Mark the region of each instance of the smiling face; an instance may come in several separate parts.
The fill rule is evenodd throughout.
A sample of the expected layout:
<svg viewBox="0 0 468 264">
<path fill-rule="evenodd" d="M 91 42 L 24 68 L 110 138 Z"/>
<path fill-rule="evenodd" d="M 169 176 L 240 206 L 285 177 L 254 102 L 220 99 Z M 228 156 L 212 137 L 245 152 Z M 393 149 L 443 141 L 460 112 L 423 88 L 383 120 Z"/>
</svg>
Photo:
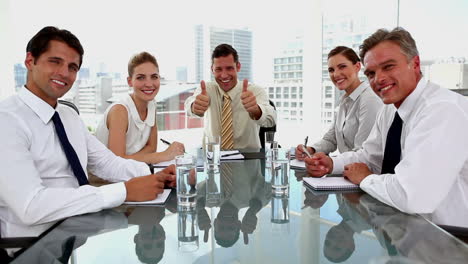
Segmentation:
<svg viewBox="0 0 468 264">
<path fill-rule="evenodd" d="M 140 100 L 148 102 L 154 99 L 158 92 L 160 87 L 160 80 L 159 71 L 157 66 L 150 62 L 146 62 L 139 65 L 134 68 L 132 76 L 127 78 L 128 83 L 130 87 L 133 87 L 134 92 L 134 96 Z"/>
<path fill-rule="evenodd" d="M 356 62 L 354 65 L 351 61 L 341 54 L 337 54 L 329 58 L 328 63 L 328 70 L 330 78 L 336 87 L 340 90 L 345 90 L 348 95 L 354 91 L 360 84 L 361 82 L 358 77 L 358 73 L 361 67 L 360 62 Z"/>
<path fill-rule="evenodd" d="M 36 58 L 29 52 L 27 54 L 25 64 L 28 70 L 27 87 L 30 91 L 53 107 L 55 107 L 58 99 L 68 92 L 76 79 L 80 63 L 80 56 L 78 52 L 63 42 L 55 40 L 50 40 L 47 50 Z"/>
<path fill-rule="evenodd" d="M 239 62 L 236 63 L 232 54 L 227 56 L 223 56 L 213 59 L 212 70 L 214 76 L 216 81 L 220 87 L 222 89 L 227 92 L 237 85 L 237 74 L 240 70 L 241 66 Z"/>
<path fill-rule="evenodd" d="M 412 91 L 416 88 L 417 84 L 421 78 L 419 56 L 415 56 L 408 60 L 398 45 L 390 41 L 383 41 L 368 51 L 365 55 L 364 59 L 365 69 L 365 73 L 374 92 L 381 97 L 385 104 L 393 104 L 398 108 Z"/>
</svg>

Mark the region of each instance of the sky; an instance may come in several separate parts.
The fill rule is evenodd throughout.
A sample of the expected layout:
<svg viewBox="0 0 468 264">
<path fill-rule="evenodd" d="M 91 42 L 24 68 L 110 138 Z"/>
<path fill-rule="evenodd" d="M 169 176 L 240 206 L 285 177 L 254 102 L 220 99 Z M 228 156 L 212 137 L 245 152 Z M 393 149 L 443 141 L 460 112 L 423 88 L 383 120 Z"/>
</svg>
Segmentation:
<svg viewBox="0 0 468 264">
<path fill-rule="evenodd" d="M 313 0 L 240 0 L 232 1 L 206 0 L 135 0 L 131 1 L 113 0 L 44 0 L 40 1 L 28 0 L 0 0 L 9 2 L 9 21 L 12 49 L 9 54 L 14 62 L 23 62 L 25 54 L 24 50 L 27 42 L 41 27 L 52 25 L 68 29 L 78 36 L 85 48 L 84 67 L 91 66 L 96 69 L 100 67 L 100 62 L 106 62 L 105 70 L 125 73 L 128 60 L 133 54 L 145 50 L 154 54 L 158 59 L 162 76 L 171 79 L 175 78 L 175 68 L 179 66 L 188 66 L 189 75 L 193 75 L 194 67 L 194 25 L 201 24 L 222 27 L 247 27 L 253 31 L 253 67 L 255 78 L 265 82 L 272 78 L 272 58 L 283 41 L 292 37 L 297 31 L 312 34 L 314 39 L 320 39 L 320 32 L 308 32 L 307 27 L 310 3 L 320 1 L 324 16 L 331 18 L 338 17 L 342 14 L 360 14 L 377 27 L 396 27 L 397 0 L 381 0 L 377 8 L 374 0 L 329 0 L 325 1 Z M 468 19 L 465 14 L 468 10 L 468 0 L 446 0 L 442 2 L 438 0 L 400 0 L 400 24 L 412 32 L 418 44 L 423 59 L 428 59 L 453 56 L 457 57 L 468 56 Z"/>
</svg>

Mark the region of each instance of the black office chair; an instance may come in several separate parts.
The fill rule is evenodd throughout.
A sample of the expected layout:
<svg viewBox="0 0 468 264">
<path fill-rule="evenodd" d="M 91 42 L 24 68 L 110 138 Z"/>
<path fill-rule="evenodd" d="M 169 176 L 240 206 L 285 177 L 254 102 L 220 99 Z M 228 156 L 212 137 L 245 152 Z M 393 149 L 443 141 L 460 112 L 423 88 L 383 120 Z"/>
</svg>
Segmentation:
<svg viewBox="0 0 468 264">
<path fill-rule="evenodd" d="M 270 131 L 276 132 L 276 125 L 275 125 L 271 127 L 260 127 L 259 134 L 259 136 L 261 144 L 261 148 L 265 149 L 265 132 Z M 276 110 L 276 108 L 274 104 L 270 99 L 269 101 L 270 105 Z"/>
<path fill-rule="evenodd" d="M 468 228 L 464 227 L 453 226 L 445 225 L 437 225 L 441 228 L 459 239 L 466 243 L 468 243 Z"/>
<path fill-rule="evenodd" d="M 79 115 L 80 113 L 78 107 L 73 103 L 69 101 L 63 100 L 58 100 L 59 103 L 70 107 L 75 110 L 78 114 Z"/>
<path fill-rule="evenodd" d="M 9 263 L 13 258 L 8 255 L 6 251 L 6 249 L 11 248 L 19 248 L 23 249 L 28 248 L 35 243 L 38 239 L 38 237 L 13 237 L 11 238 L 0 238 L 0 263 Z M 15 252 L 15 256 L 16 255 L 23 250 L 19 250 L 21 251 Z"/>
</svg>

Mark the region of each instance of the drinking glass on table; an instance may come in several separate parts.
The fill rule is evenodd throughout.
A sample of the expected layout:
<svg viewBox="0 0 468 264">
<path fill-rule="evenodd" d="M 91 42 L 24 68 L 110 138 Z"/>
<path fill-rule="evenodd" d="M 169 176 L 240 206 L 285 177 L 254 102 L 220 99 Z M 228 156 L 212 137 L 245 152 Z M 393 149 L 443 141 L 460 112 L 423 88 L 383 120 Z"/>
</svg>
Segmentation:
<svg viewBox="0 0 468 264">
<path fill-rule="evenodd" d="M 271 161 L 267 161 L 270 165 L 266 167 L 270 175 L 269 176 L 271 179 L 272 190 L 274 194 L 289 194 L 289 185 L 290 163 L 290 154 L 288 150 L 277 148 L 273 148 L 271 151 Z"/>
<path fill-rule="evenodd" d="M 265 152 L 267 159 L 270 157 L 270 151 L 272 147 L 274 140 L 275 131 L 266 131 L 265 134 Z"/>
<path fill-rule="evenodd" d="M 208 135 L 204 137 L 204 139 L 205 165 L 205 171 L 217 171 L 219 170 L 220 160 L 220 146 L 221 140 L 220 136 L 219 136 Z"/>
<path fill-rule="evenodd" d="M 194 207 L 196 200 L 195 200 L 197 193 L 197 178 L 196 163 L 197 157 L 189 154 L 180 155 L 175 157 L 176 165 L 177 189 L 178 207 Z"/>
</svg>

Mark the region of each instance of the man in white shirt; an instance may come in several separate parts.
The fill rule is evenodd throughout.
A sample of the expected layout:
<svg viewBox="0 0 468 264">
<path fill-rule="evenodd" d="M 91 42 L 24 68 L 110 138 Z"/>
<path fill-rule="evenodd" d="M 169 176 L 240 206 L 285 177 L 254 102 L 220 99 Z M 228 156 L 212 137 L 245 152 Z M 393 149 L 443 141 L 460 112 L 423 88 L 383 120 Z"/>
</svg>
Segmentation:
<svg viewBox="0 0 468 264">
<path fill-rule="evenodd" d="M 89 132 L 75 111 L 69 107 L 57 104 L 57 100 L 65 94 L 72 86 L 82 62 L 83 49 L 78 39 L 71 32 L 53 27 L 45 27 L 28 42 L 25 63 L 28 70 L 26 85 L 16 94 L 0 102 L 0 164 L 2 171 L 0 175 L 0 216 L 2 237 L 21 236 L 21 229 L 42 224 L 50 225 L 54 221 L 71 216 L 98 211 L 120 205 L 125 201 L 142 201 L 154 199 L 162 192 L 165 185 L 175 186 L 174 166 L 172 166 L 159 173 L 150 175 L 149 167 L 144 163 L 117 157 L 94 137 Z M 86 169 L 105 179 L 116 183 L 100 187 L 95 187 L 88 185 Z M 63 126 L 67 140 L 72 147 L 77 162 L 71 162 L 56 121 L 57 114 Z M 75 168 L 81 169 L 81 174 L 76 172 Z"/>
<path fill-rule="evenodd" d="M 227 44 L 221 44 L 215 48 L 212 54 L 212 72 L 216 82 L 207 82 L 201 81 L 201 87 L 196 90 L 193 95 L 186 100 L 185 105 L 185 110 L 188 116 L 195 117 L 204 117 L 205 135 L 212 136 L 222 136 L 222 128 L 221 124 L 224 95 L 228 95 L 231 100 L 233 131 L 233 149 L 246 148 L 260 148 L 259 131 L 260 127 L 273 127 L 276 123 L 276 112 L 270 104 L 265 89 L 247 82 L 246 78 L 241 84 L 237 78 L 237 74 L 241 68 L 237 52 L 233 47 Z"/>
<path fill-rule="evenodd" d="M 409 33 L 400 27 L 390 31 L 380 29 L 364 41 L 360 48 L 360 55 L 365 66 L 365 73 L 373 90 L 381 97 L 385 105 L 378 115 L 374 126 L 362 149 L 357 152 L 347 152 L 332 158 L 320 153 L 306 159 L 306 167 L 309 174 L 316 177 L 329 173 L 341 173 L 354 183 L 359 184 L 362 189 L 383 202 L 404 212 L 424 214 L 436 223 L 461 226 L 468 226 L 468 139 L 468 100 L 464 97 L 439 86 L 424 79 L 420 70 L 420 61 L 415 42 Z M 395 134 L 389 133 L 397 122 L 400 118 L 400 137 L 395 143 L 386 144 Z M 399 148 L 395 164 L 388 169 L 387 162 L 396 156 L 388 155 L 386 150 Z"/>
</svg>

